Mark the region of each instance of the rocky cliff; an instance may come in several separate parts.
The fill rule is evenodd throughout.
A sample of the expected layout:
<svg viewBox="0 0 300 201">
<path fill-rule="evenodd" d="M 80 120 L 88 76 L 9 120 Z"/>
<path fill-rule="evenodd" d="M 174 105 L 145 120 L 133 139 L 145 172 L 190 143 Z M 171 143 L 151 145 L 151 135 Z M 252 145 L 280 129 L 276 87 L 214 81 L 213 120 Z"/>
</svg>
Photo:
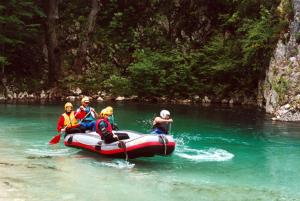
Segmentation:
<svg viewBox="0 0 300 201">
<path fill-rule="evenodd" d="M 284 36 L 278 43 L 273 56 L 271 59 L 269 67 L 266 71 L 266 78 L 260 85 L 261 100 L 260 104 L 265 105 L 266 112 L 270 113 L 274 115 L 274 120 L 291 121 L 300 121 L 300 31 L 300 0 L 291 0 L 293 15 L 292 19 L 290 23 L 288 32 L 284 34 Z M 287 0 L 282 0 L 281 5 L 287 2 Z"/>
</svg>

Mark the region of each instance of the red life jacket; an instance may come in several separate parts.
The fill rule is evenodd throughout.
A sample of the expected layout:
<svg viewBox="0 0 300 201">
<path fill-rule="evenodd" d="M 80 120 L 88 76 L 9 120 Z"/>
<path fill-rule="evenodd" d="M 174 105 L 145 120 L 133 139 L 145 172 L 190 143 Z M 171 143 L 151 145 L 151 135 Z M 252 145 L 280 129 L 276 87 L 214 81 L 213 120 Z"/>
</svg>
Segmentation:
<svg viewBox="0 0 300 201">
<path fill-rule="evenodd" d="M 107 126 L 106 130 L 111 133 L 112 133 L 112 127 L 110 123 L 107 118 L 101 118 L 97 120 L 96 123 L 96 132 L 103 138 L 104 136 L 99 128 L 99 125 L 102 121 L 106 123 L 107 125 Z"/>
</svg>

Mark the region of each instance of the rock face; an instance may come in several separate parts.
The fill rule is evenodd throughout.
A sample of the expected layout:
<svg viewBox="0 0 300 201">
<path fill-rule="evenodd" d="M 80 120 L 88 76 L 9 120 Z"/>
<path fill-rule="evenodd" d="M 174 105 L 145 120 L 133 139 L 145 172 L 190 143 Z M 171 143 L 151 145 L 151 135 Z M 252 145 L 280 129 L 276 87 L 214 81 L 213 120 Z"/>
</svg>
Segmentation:
<svg viewBox="0 0 300 201">
<path fill-rule="evenodd" d="M 266 71 L 266 77 L 264 81 L 260 83 L 259 89 L 262 89 L 259 93 L 264 99 L 266 112 L 273 114 L 275 116 L 273 119 L 285 121 L 300 121 L 300 73 L 300 4 L 300 0 L 291 0 L 292 4 L 294 17 L 289 27 L 289 32 L 285 34 L 285 38 L 280 40 L 279 41 L 273 56 L 271 59 L 269 67 Z M 261 104 L 260 99 L 257 104 Z M 286 0 L 282 0 L 283 4 Z"/>
</svg>

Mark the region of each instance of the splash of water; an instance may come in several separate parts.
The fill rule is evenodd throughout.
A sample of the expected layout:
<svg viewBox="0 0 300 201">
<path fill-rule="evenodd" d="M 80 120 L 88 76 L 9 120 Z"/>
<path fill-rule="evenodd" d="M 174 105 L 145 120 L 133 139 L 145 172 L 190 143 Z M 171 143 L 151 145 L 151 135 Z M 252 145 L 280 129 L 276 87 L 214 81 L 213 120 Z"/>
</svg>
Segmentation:
<svg viewBox="0 0 300 201">
<path fill-rule="evenodd" d="M 93 162 L 99 164 L 102 166 L 111 167 L 119 169 L 130 169 L 134 168 L 135 164 L 128 161 L 123 160 L 119 159 L 114 159 L 116 160 L 113 160 L 109 162 Z"/>
<path fill-rule="evenodd" d="M 186 147 L 182 149 L 175 153 L 175 155 L 179 156 L 179 157 L 187 159 L 198 162 L 217 161 L 226 161 L 231 160 L 234 156 L 235 155 L 225 150 L 221 149 L 214 148 L 210 148 L 206 150 L 202 150 L 187 148 Z"/>
</svg>

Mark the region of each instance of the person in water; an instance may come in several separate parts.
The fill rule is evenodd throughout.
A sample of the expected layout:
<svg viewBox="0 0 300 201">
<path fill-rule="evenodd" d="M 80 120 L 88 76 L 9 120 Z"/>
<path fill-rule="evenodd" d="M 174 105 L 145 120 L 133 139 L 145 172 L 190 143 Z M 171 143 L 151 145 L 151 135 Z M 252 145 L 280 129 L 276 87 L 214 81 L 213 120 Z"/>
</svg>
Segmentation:
<svg viewBox="0 0 300 201">
<path fill-rule="evenodd" d="M 82 104 L 77 110 L 77 114 L 78 112 L 77 118 L 80 120 L 82 120 L 81 125 L 86 130 L 96 131 L 95 130 L 95 122 L 97 117 L 97 113 L 96 113 L 95 109 L 89 106 L 90 101 L 88 97 L 83 97 L 81 101 L 81 105 Z"/>
<path fill-rule="evenodd" d="M 129 139 L 129 137 L 126 133 L 122 133 L 114 134 L 112 131 L 112 126 L 109 121 L 108 119 L 109 115 L 109 112 L 106 107 L 105 109 L 102 110 L 99 116 L 101 117 L 96 121 L 96 132 L 100 135 L 102 140 L 107 144 L 117 141 L 125 139 Z"/>
<path fill-rule="evenodd" d="M 67 134 L 75 133 L 79 133 L 84 132 L 84 128 L 78 124 L 76 117 L 77 115 L 78 114 L 73 111 L 73 107 L 72 103 L 68 102 L 64 105 L 64 108 L 65 112 L 61 115 L 60 116 L 58 120 L 57 127 L 58 132 L 64 132 Z"/>
<path fill-rule="evenodd" d="M 152 129 L 153 129 L 151 133 L 154 134 L 169 134 L 170 126 L 173 121 L 170 117 L 170 112 L 167 110 L 161 110 L 160 115 L 160 116 L 154 118 L 152 125 L 153 125 Z"/>
<path fill-rule="evenodd" d="M 109 121 L 112 127 L 112 130 L 119 130 L 119 128 L 118 128 L 114 118 L 113 112 L 113 108 L 110 106 L 109 106 L 105 108 L 108 112 L 109 118 L 108 116 L 108 121 Z"/>
</svg>

